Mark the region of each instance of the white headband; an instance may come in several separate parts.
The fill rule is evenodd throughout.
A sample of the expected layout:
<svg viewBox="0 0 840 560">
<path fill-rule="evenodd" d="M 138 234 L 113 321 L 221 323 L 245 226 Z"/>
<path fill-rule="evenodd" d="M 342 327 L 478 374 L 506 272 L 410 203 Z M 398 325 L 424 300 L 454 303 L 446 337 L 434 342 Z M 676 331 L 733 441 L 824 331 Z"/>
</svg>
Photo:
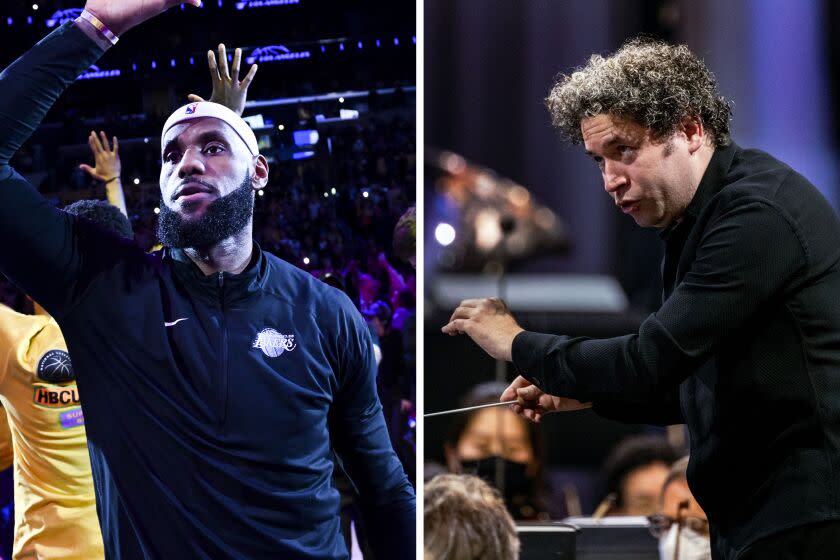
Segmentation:
<svg viewBox="0 0 840 560">
<path fill-rule="evenodd" d="M 230 109 L 220 104 L 206 101 L 187 104 L 179 108 L 169 117 L 164 125 L 161 137 L 161 141 L 169 129 L 178 124 L 198 118 L 212 117 L 223 121 L 232 127 L 239 137 L 244 141 L 252 155 L 257 155 L 259 152 L 257 140 L 250 126 L 238 115 Z"/>
</svg>

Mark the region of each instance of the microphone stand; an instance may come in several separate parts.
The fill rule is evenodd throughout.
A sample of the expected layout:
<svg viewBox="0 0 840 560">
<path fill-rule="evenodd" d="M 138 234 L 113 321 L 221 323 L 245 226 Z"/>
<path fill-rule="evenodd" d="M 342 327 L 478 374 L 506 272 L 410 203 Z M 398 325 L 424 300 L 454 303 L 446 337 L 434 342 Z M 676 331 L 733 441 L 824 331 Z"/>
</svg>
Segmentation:
<svg viewBox="0 0 840 560">
<path fill-rule="evenodd" d="M 505 494 L 505 464 L 503 456 L 499 454 L 496 459 L 495 479 L 496 487 L 503 498 Z M 506 294 L 506 280 L 507 264 L 503 256 L 499 262 L 500 267 L 498 276 L 497 291 L 497 297 L 504 301 Z M 500 245 L 505 244 L 510 234 L 515 228 L 516 223 L 514 218 L 510 216 L 503 216 L 500 221 L 500 228 L 502 232 L 502 238 Z M 507 361 L 499 359 L 496 360 L 495 375 L 495 381 L 501 383 L 506 382 L 507 372 Z M 496 416 L 497 422 L 497 436 L 501 447 L 504 441 L 503 436 L 503 415 L 498 412 Z"/>
</svg>

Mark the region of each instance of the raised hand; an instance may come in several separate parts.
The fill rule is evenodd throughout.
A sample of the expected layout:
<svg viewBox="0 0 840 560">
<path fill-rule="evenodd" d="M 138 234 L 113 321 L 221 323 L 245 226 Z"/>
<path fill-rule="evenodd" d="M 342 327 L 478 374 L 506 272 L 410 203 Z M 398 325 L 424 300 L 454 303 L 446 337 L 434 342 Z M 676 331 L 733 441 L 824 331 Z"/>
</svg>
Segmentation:
<svg viewBox="0 0 840 560">
<path fill-rule="evenodd" d="M 517 403 L 511 405 L 511 409 L 519 415 L 535 422 L 540 422 L 544 415 L 553 412 L 565 412 L 585 409 L 591 407 L 593 403 L 583 403 L 574 399 L 554 396 L 545 393 L 522 376 L 518 376 L 500 396 L 500 401 L 507 401 L 517 399 Z"/>
<path fill-rule="evenodd" d="M 516 335 L 524 330 L 515 320 L 504 301 L 498 298 L 488 299 L 473 299 L 463 300 L 453 313 L 448 323 L 442 328 L 442 332 L 453 336 L 461 334 L 466 334 L 476 342 L 483 350 L 496 359 L 512 361 L 512 344 Z"/>
<path fill-rule="evenodd" d="M 241 116 L 244 111 L 248 88 L 253 80 L 258 68 L 257 64 L 252 65 L 244 79 L 239 80 L 242 52 L 240 48 L 235 49 L 230 71 L 228 69 L 226 50 L 224 44 L 219 44 L 218 49 L 218 62 L 212 50 L 208 50 L 207 55 L 212 85 L 212 93 L 209 101 L 224 105 Z M 201 97 L 195 94 L 189 94 L 188 99 L 193 102 L 205 101 Z"/>
<path fill-rule="evenodd" d="M 118 36 L 132 28 L 174 6 L 183 3 L 195 6 L 200 6 L 202 0 L 86 0 L 85 9 L 99 19 L 114 33 Z"/>
<path fill-rule="evenodd" d="M 120 177 L 121 171 L 121 163 L 119 155 L 119 146 L 117 137 L 113 136 L 113 149 L 104 131 L 100 131 L 99 136 L 92 130 L 87 140 L 94 158 L 95 168 L 82 163 L 79 167 L 94 179 L 107 182 Z"/>
</svg>

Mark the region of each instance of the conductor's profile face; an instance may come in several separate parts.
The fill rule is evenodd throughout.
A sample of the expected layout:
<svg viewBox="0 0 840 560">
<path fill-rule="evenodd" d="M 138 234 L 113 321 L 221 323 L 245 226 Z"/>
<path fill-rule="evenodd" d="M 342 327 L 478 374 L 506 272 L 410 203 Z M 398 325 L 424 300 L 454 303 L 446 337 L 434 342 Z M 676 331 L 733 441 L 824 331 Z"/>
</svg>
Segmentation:
<svg viewBox="0 0 840 560">
<path fill-rule="evenodd" d="M 253 171 L 253 158 L 244 143 L 227 123 L 215 118 L 202 118 L 175 125 L 168 130 L 162 141 L 162 165 L 160 179 L 162 203 L 189 222 L 202 217 L 212 202 L 231 193 L 243 185 L 243 178 L 249 177 Z"/>
<path fill-rule="evenodd" d="M 688 151 L 683 133 L 677 132 L 668 138 L 655 138 L 649 129 L 628 118 L 607 114 L 599 114 L 581 120 L 581 129 L 586 152 L 596 163 L 602 175 L 605 189 L 623 213 L 629 214 L 641 227 L 666 227 L 686 208 L 680 193 L 691 180 Z"/>
</svg>

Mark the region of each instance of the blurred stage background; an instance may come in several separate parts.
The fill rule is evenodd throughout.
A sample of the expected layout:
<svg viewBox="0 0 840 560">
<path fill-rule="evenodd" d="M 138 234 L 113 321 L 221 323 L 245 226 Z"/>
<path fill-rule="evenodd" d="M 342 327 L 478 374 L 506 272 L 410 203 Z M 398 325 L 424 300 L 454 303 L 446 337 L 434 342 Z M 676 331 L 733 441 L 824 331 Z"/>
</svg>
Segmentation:
<svg viewBox="0 0 840 560">
<path fill-rule="evenodd" d="M 655 231 L 639 229 L 631 218 L 618 212 L 603 188 L 600 175 L 581 147 L 564 144 L 553 130 L 543 102 L 558 74 L 583 65 L 592 53 L 610 54 L 626 40 L 641 33 L 688 45 L 715 72 L 722 95 L 734 101 L 733 140 L 742 146 L 762 149 L 785 161 L 813 182 L 836 208 L 840 199 L 837 159 L 838 100 L 840 93 L 840 40 L 835 30 L 840 20 L 840 5 L 830 0 L 703 0 L 584 0 L 513 2 L 501 0 L 425 0 L 425 142 L 427 147 L 458 153 L 471 163 L 494 170 L 496 178 L 484 174 L 478 183 L 494 184 L 507 194 L 508 204 L 524 197 L 517 184 L 529 190 L 528 205 L 536 201 L 553 210 L 568 241 L 567 252 L 543 249 L 508 264 L 505 286 L 512 308 L 525 328 L 563 334 L 605 337 L 632 333 L 644 317 L 658 307 L 661 290 L 659 277 L 660 241 Z M 466 337 L 448 338 L 439 332 L 461 295 L 494 295 L 503 258 L 458 247 L 463 237 L 496 241 L 504 237 L 497 220 L 512 214 L 502 211 L 471 232 L 456 204 L 442 194 L 442 187 L 453 188 L 451 175 L 440 171 L 441 164 L 462 173 L 464 161 L 447 157 L 427 159 L 425 194 L 426 301 L 424 409 L 429 412 L 453 408 L 472 385 L 495 377 L 495 363 Z M 612 423 L 588 411 L 546 418 L 542 425 L 549 509 L 554 518 L 567 513 L 560 490 L 570 483 L 576 484 L 584 514 L 591 514 L 604 492 L 596 475 L 607 453 L 623 436 L 652 429 Z M 424 431 L 426 460 L 443 463 L 442 445 L 449 421 L 444 417 L 426 420 Z M 473 228 L 482 211 L 471 208 Z"/>
</svg>

